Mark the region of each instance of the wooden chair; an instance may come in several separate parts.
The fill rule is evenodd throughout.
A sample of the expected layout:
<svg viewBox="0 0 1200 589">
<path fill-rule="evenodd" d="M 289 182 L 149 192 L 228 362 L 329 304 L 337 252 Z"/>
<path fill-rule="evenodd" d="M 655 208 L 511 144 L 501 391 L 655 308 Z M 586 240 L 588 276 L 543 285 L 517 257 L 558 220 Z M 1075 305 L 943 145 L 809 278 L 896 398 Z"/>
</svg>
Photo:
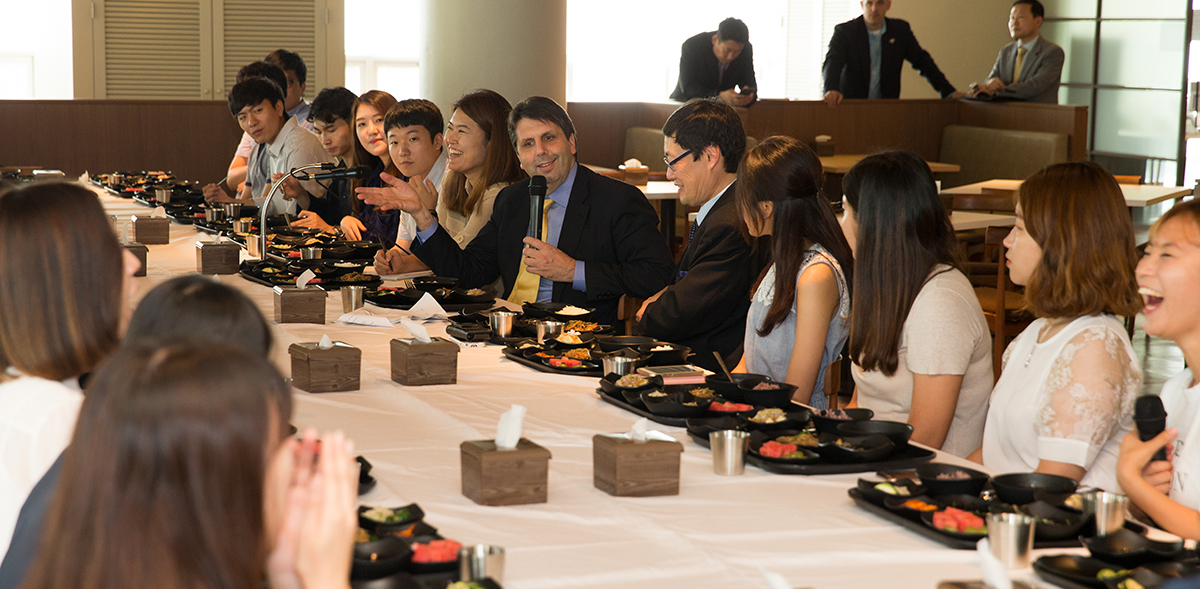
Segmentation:
<svg viewBox="0 0 1200 589">
<path fill-rule="evenodd" d="M 978 256 L 981 252 L 985 258 L 981 261 L 968 261 L 966 274 L 974 286 L 995 286 L 996 262 L 987 256 L 984 231 L 975 230 L 957 233 L 960 248 L 965 258 L 972 259 L 969 254 L 973 251 Z M 1001 191 L 989 190 L 977 195 L 954 195 L 950 206 L 951 210 L 981 212 L 1015 214 L 1015 202 L 1012 191 Z"/>
<path fill-rule="evenodd" d="M 996 263 L 995 286 L 975 287 L 975 292 L 993 336 L 993 353 L 994 377 L 998 380 L 1001 370 L 1003 354 L 1009 338 L 1014 337 L 1026 328 L 1032 321 L 1032 317 L 1024 311 L 1025 301 L 1023 293 L 1011 290 L 1009 286 L 1003 241 L 1011 229 L 1005 227 L 988 227 L 985 232 L 985 257 L 995 256 Z"/>
<path fill-rule="evenodd" d="M 618 320 L 624 321 L 626 335 L 634 335 L 637 322 L 636 315 L 645 299 L 623 295 L 619 300 L 618 309 Z"/>
<path fill-rule="evenodd" d="M 1138 185 L 1143 184 L 1143 180 L 1142 176 L 1138 175 L 1113 175 L 1119 184 Z"/>
</svg>

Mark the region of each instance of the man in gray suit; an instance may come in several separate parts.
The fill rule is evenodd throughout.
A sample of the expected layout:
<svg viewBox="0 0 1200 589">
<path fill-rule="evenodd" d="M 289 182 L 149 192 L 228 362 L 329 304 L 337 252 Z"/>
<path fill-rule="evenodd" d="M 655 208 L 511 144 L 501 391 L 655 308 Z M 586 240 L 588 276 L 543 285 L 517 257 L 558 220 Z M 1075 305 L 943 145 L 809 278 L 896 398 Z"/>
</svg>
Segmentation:
<svg viewBox="0 0 1200 589">
<path fill-rule="evenodd" d="M 1065 57 L 1063 48 L 1038 35 L 1044 18 L 1044 8 L 1040 0 L 1016 0 L 1010 9 L 1009 31 L 1014 41 L 1001 49 L 989 76 L 983 85 L 973 85 L 969 97 L 988 97 L 1044 103 L 1058 104 L 1058 93 Z"/>
</svg>

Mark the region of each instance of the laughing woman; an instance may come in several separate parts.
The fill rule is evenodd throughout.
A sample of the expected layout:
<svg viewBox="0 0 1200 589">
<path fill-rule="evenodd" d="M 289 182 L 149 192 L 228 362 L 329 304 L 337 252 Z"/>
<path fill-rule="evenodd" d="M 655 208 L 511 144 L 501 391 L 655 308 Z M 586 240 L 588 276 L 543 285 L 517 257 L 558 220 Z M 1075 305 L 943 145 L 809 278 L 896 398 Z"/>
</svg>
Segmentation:
<svg viewBox="0 0 1200 589">
<path fill-rule="evenodd" d="M 1122 432 L 1131 429 L 1131 414 L 1141 383 L 1141 372 L 1120 317 L 1133 315 L 1142 307 L 1134 274 L 1136 260 L 1131 223 L 1119 185 L 1107 171 L 1092 163 L 1055 164 L 1033 175 L 1017 190 L 1016 225 L 1005 240 L 1011 282 L 1025 286 L 1026 307 L 1037 319 L 1008 346 L 1004 356 L 1004 368 L 992 394 L 982 446 L 971 458 L 998 472 L 1039 472 L 1069 477 L 1086 485 L 1116 491 L 1116 465 Z"/>
</svg>

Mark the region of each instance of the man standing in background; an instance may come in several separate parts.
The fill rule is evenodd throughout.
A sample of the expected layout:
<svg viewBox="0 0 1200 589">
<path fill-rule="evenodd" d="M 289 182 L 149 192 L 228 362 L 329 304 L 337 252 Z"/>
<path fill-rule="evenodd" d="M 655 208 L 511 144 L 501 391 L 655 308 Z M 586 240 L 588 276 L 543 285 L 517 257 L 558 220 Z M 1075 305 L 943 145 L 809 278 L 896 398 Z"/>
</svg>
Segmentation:
<svg viewBox="0 0 1200 589">
<path fill-rule="evenodd" d="M 734 106 L 747 106 L 755 100 L 756 84 L 753 62 L 753 49 L 748 40 L 748 29 L 743 20 L 728 18 L 721 22 L 717 31 L 701 33 L 690 38 L 682 44 L 679 76 L 676 89 L 670 96 L 671 100 L 685 101 L 695 98 L 715 97 Z"/>
</svg>

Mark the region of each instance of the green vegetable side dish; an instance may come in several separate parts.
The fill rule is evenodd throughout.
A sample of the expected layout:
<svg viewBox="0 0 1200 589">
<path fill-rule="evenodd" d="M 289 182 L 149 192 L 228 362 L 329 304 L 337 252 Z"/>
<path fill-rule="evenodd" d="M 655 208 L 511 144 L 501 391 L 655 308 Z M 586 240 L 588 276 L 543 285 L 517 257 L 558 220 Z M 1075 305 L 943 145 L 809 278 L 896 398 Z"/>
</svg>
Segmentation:
<svg viewBox="0 0 1200 589">
<path fill-rule="evenodd" d="M 1105 568 L 1100 570 L 1096 575 L 1097 580 L 1113 579 L 1129 575 L 1130 571 L 1126 569 L 1117 570 Z"/>
<path fill-rule="evenodd" d="M 484 586 L 474 582 L 454 582 L 447 586 L 447 589 L 485 589 Z"/>
<path fill-rule="evenodd" d="M 411 513 L 409 509 L 403 508 L 397 511 L 383 507 L 376 507 L 363 512 L 363 516 L 374 521 L 385 523 L 395 523 L 405 521 L 411 517 Z"/>
</svg>

